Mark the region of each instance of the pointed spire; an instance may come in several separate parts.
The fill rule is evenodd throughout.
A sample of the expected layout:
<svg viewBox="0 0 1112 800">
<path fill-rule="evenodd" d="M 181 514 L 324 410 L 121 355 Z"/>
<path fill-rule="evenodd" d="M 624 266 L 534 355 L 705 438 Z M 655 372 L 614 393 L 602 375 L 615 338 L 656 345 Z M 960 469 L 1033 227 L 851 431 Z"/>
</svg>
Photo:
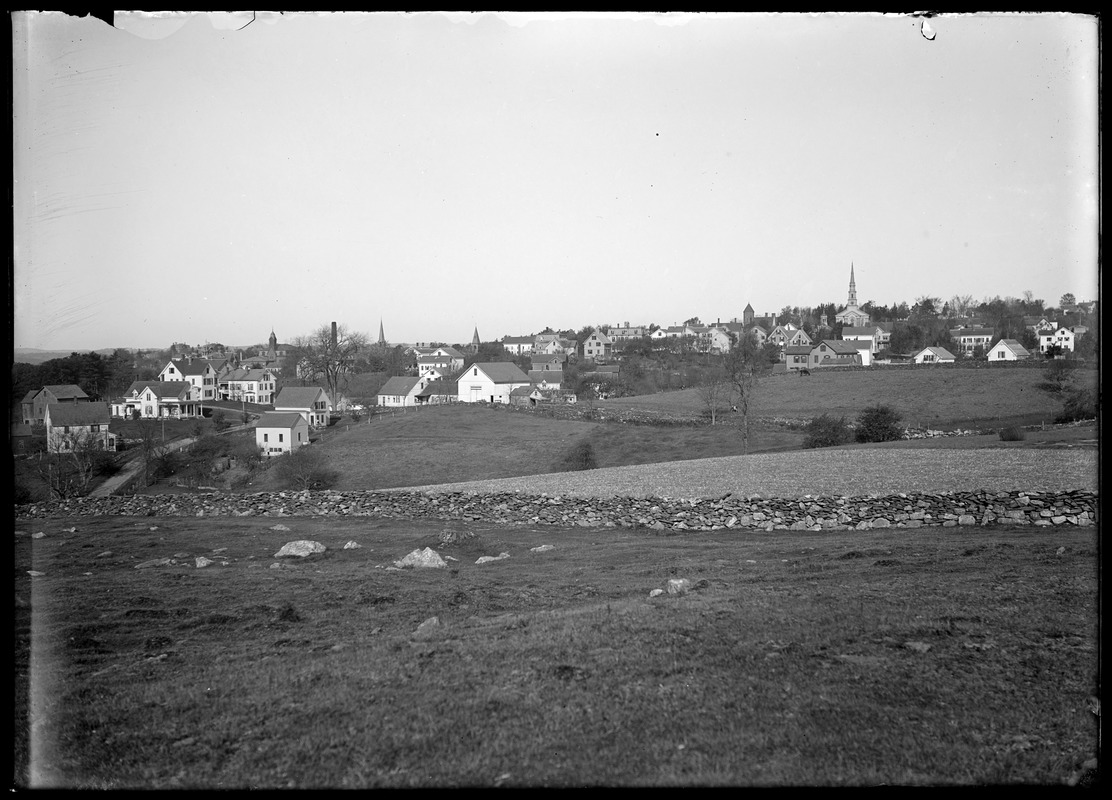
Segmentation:
<svg viewBox="0 0 1112 800">
<path fill-rule="evenodd" d="M 847 308 L 857 308 L 857 300 L 855 284 L 854 269 L 853 263 L 851 260 L 851 273 L 849 285 L 849 293 L 847 301 Z"/>
<path fill-rule="evenodd" d="M 384 331 L 382 319 L 380 317 L 380 328 L 378 340 L 378 345 L 383 346 L 387 343 L 384 335 Z"/>
<path fill-rule="evenodd" d="M 477 325 L 474 330 L 473 338 L 471 344 L 472 350 L 477 351 L 481 343 L 477 329 Z"/>
</svg>

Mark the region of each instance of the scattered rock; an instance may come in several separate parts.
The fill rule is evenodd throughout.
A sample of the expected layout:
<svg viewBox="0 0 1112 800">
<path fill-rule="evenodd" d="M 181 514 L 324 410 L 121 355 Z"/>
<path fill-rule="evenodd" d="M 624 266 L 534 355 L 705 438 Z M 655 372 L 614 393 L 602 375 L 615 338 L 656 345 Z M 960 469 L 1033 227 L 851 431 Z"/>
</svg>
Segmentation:
<svg viewBox="0 0 1112 800">
<path fill-rule="evenodd" d="M 1057 556 L 1061 556 L 1065 554 L 1066 550 L 1066 546 L 1061 546 L 1056 550 L 1056 554 Z"/>
<path fill-rule="evenodd" d="M 672 595 L 685 594 L 691 590 L 691 582 L 687 579 L 669 579 L 667 586 L 667 592 Z"/>
<path fill-rule="evenodd" d="M 475 564 L 482 564 L 490 562 L 503 560 L 510 557 L 509 553 L 504 552 L 497 556 L 483 556 L 476 560 Z"/>
<path fill-rule="evenodd" d="M 552 545 L 545 544 L 530 549 L 531 552 L 544 552 L 555 549 Z"/>
<path fill-rule="evenodd" d="M 112 551 L 107 550 L 100 553 L 95 556 L 97 558 L 106 558 L 110 557 L 114 555 Z"/>
<path fill-rule="evenodd" d="M 393 563 L 396 568 L 412 567 L 415 568 L 445 568 L 447 564 L 436 551 L 426 547 L 424 550 L 414 550 L 401 559 Z"/>
<path fill-rule="evenodd" d="M 458 544 L 466 540 L 477 538 L 474 532 L 463 530 L 457 530 L 449 528 L 442 531 L 439 536 L 439 540 L 442 545 Z"/>
<path fill-rule="evenodd" d="M 303 558 L 313 554 L 325 552 L 325 546 L 318 542 L 309 540 L 297 540 L 286 543 L 273 557 L 277 558 L 281 557 L 294 556 Z"/>
<path fill-rule="evenodd" d="M 172 558 L 161 558 L 157 559 L 154 559 L 143 562 L 135 566 L 135 569 L 143 569 L 156 567 L 169 566 L 172 562 Z"/>
<path fill-rule="evenodd" d="M 205 557 L 201 556 L 196 558 L 195 562 L 196 568 L 202 568 L 216 562 Z"/>
<path fill-rule="evenodd" d="M 77 531 L 76 527 L 69 527 L 71 528 L 62 529 L 62 533 L 63 532 L 73 533 Z"/>
<path fill-rule="evenodd" d="M 434 616 L 422 622 L 412 634 L 412 638 L 416 640 L 426 640 L 433 637 L 439 631 L 441 624 L 438 617 Z"/>
<path fill-rule="evenodd" d="M 909 642 L 904 642 L 903 647 L 918 653 L 925 653 L 931 649 L 931 645 L 927 643 L 919 641 L 907 641 Z"/>
<path fill-rule="evenodd" d="M 182 552 L 173 554 L 172 558 L 177 559 L 184 559 L 189 558 L 190 553 Z"/>
<path fill-rule="evenodd" d="M 27 574 L 33 577 L 40 577 L 45 575 L 45 573 L 38 571 L 32 570 L 28 570 Z"/>
<path fill-rule="evenodd" d="M 37 532 L 33 533 L 31 538 L 35 539 L 39 539 L 44 538 L 46 534 L 43 532 Z"/>
<path fill-rule="evenodd" d="M 283 524 L 279 523 L 271 527 L 270 529 L 276 531 L 288 531 L 291 529 Z"/>
<path fill-rule="evenodd" d="M 357 542 L 352 540 L 345 543 L 342 549 L 346 550 L 362 548 L 362 546 Z"/>
<path fill-rule="evenodd" d="M 650 591 L 649 596 L 651 598 L 659 596 L 664 594 L 664 590 L 658 588 Z"/>
</svg>

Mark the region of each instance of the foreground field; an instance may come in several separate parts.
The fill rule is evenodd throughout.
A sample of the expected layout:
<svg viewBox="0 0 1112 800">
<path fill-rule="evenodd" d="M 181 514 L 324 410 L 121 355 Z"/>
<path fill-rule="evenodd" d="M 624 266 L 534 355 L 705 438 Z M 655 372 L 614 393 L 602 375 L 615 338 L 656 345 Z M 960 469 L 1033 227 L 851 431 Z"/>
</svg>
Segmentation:
<svg viewBox="0 0 1112 800">
<path fill-rule="evenodd" d="M 720 533 L 662 537 L 635 531 L 452 525 L 459 541 L 441 545 L 438 526 L 363 518 L 283 519 L 214 519 L 153 517 L 62 519 L 18 523 L 15 541 L 16 639 L 16 785 L 98 788 L 191 788 L 540 786 L 1056 784 L 1092 781 L 1097 747 L 1097 545 L 1095 529 L 943 529 L 858 533 Z M 426 545 L 455 558 L 446 569 L 390 571 L 382 567 Z M 271 569 L 284 542 L 305 538 L 326 544 L 326 553 Z M 690 580 L 689 593 L 648 597 L 675 577 Z M 136 569 L 142 562 L 175 556 L 177 564 Z M 35 726 L 27 725 L 27 686 L 33 690 Z M 479 566 L 476 558 L 506 552 L 510 557 Z M 199 555 L 216 562 L 198 570 Z"/>
</svg>

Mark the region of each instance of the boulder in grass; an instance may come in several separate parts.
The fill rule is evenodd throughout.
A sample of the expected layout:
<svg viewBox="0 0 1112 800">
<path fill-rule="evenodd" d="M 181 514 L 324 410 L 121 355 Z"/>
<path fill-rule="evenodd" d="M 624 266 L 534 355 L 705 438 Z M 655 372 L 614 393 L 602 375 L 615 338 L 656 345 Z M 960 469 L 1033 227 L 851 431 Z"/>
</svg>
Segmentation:
<svg viewBox="0 0 1112 800">
<path fill-rule="evenodd" d="M 447 562 L 435 551 L 427 547 L 422 550 L 414 550 L 401 559 L 394 562 L 394 566 L 398 568 L 412 567 L 413 568 L 443 568 L 447 566 Z"/>
<path fill-rule="evenodd" d="M 362 548 L 362 545 L 352 539 L 344 544 L 343 549 L 347 550 L 352 549 Z"/>
<path fill-rule="evenodd" d="M 504 552 L 497 556 L 483 556 L 476 560 L 475 564 L 482 564 L 494 561 L 498 561 L 506 559 L 510 557 L 509 553 Z"/>
<path fill-rule="evenodd" d="M 667 592 L 672 595 L 685 594 L 691 590 L 691 582 L 687 579 L 669 579 L 667 586 Z"/>
<path fill-rule="evenodd" d="M 545 552 L 554 549 L 554 545 L 545 544 L 530 549 L 531 552 Z"/>
<path fill-rule="evenodd" d="M 195 564 L 196 568 L 203 568 L 216 562 L 203 556 L 195 558 Z"/>
<path fill-rule="evenodd" d="M 297 540 L 286 543 L 273 557 L 277 558 L 281 557 L 294 556 L 303 558 L 315 554 L 324 552 L 326 550 L 325 546 L 318 542 L 309 540 Z"/>
<path fill-rule="evenodd" d="M 288 531 L 291 529 L 283 524 L 279 523 L 269 529 L 276 531 Z"/>
<path fill-rule="evenodd" d="M 412 638 L 419 641 L 425 641 L 435 636 L 441 627 L 441 623 L 438 617 L 434 616 L 422 622 L 412 634 Z"/>
</svg>

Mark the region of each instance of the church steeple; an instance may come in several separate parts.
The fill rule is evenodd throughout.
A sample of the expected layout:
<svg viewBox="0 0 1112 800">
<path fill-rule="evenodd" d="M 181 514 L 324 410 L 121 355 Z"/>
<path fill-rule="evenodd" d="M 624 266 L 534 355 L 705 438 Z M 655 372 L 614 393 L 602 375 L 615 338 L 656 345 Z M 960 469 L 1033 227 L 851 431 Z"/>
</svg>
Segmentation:
<svg viewBox="0 0 1112 800">
<path fill-rule="evenodd" d="M 380 328 L 378 340 L 378 345 L 381 347 L 385 347 L 386 341 L 384 334 L 383 322 L 380 317 Z"/>
<path fill-rule="evenodd" d="M 856 308 L 858 304 L 857 301 L 853 263 L 851 261 L 851 273 L 849 285 L 849 292 L 847 302 L 847 308 Z"/>
<path fill-rule="evenodd" d="M 271 360 L 275 359 L 277 351 L 277 338 L 275 333 L 272 328 L 268 342 L 268 355 Z"/>
<path fill-rule="evenodd" d="M 473 338 L 471 343 L 471 347 L 473 352 L 477 352 L 481 344 L 478 332 L 477 331 L 477 325 L 474 330 Z"/>
</svg>

